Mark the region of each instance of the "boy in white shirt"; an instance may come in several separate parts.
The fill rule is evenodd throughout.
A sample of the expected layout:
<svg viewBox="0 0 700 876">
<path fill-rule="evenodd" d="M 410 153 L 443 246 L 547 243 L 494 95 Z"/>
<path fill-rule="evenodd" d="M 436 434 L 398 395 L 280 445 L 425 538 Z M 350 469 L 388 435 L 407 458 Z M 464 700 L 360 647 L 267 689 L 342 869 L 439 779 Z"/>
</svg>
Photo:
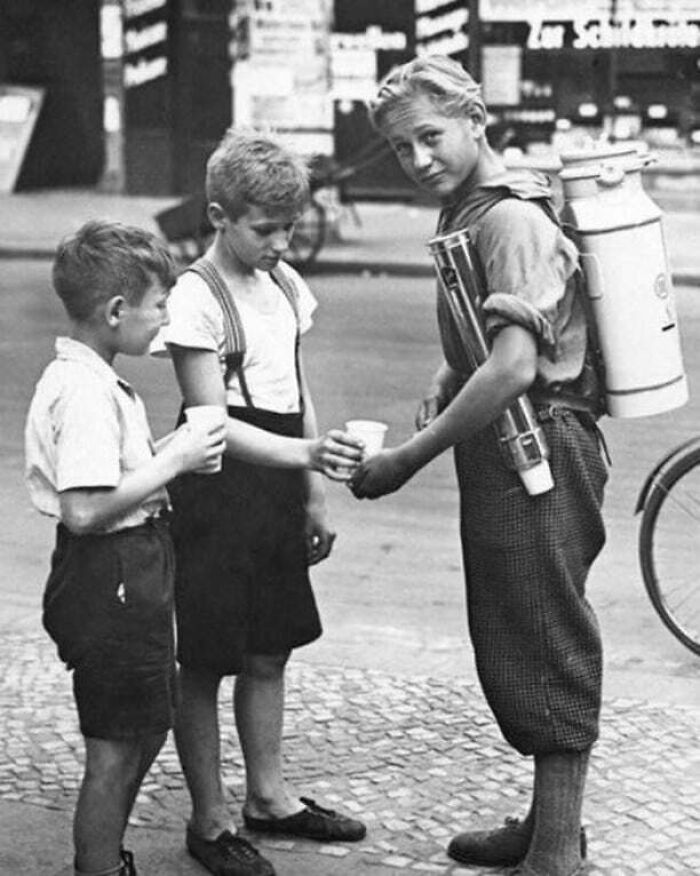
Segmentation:
<svg viewBox="0 0 700 876">
<path fill-rule="evenodd" d="M 43 622 L 73 676 L 73 689 L 86 751 L 85 772 L 74 817 L 75 876 L 136 876 L 132 854 L 121 847 L 124 833 L 137 792 L 173 721 L 175 671 L 173 633 L 173 549 L 164 513 L 170 506 L 164 484 L 185 471 L 207 471 L 217 465 L 223 450 L 223 429 L 206 430 L 183 426 L 154 446 L 141 399 L 111 367 L 116 354 L 144 355 L 158 330 L 169 321 L 165 302 L 176 274 L 170 255 L 154 236 L 138 229 L 113 223 L 90 222 L 59 246 L 53 269 L 53 283 L 71 321 L 71 336 L 56 339 L 57 356 L 38 381 L 26 424 L 26 476 L 31 498 L 38 510 L 58 520 L 57 538 L 44 598 Z"/>
<path fill-rule="evenodd" d="M 328 527 L 320 471 L 337 480 L 348 480 L 361 456 L 361 446 L 339 431 L 318 440 L 315 413 L 301 363 L 300 337 L 309 327 L 316 302 L 300 275 L 280 260 L 308 195 L 308 174 L 303 161 L 266 136 L 231 130 L 211 157 L 207 169 L 207 194 L 215 238 L 207 253 L 179 279 L 170 301 L 171 322 L 157 340 L 153 353 L 170 351 L 186 405 L 221 404 L 228 410 L 227 447 L 220 475 L 181 477 L 173 490 L 173 531 L 177 554 L 176 609 L 182 701 L 176 724 L 176 738 L 193 805 L 187 832 L 187 849 L 213 873 L 228 876 L 271 876 L 273 866 L 234 831 L 221 786 L 217 696 L 222 677 L 236 674 L 234 710 L 246 767 L 247 791 L 243 811 L 244 822 L 250 830 L 330 841 L 362 839 L 365 825 L 292 794 L 283 777 L 281 745 L 284 702 L 284 669 L 292 649 L 317 639 L 322 630 L 306 567 L 329 556 L 335 535 Z M 240 439 L 254 427 L 260 436 L 255 454 L 242 446 Z"/>
</svg>

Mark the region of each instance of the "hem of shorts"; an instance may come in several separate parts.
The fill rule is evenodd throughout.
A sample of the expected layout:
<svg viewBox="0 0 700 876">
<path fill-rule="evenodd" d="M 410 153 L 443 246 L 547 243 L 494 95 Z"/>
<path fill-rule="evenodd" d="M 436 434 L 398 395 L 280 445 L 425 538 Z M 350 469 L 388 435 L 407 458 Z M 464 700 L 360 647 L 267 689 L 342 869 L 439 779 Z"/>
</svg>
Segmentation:
<svg viewBox="0 0 700 876">
<path fill-rule="evenodd" d="M 216 664 L 212 662 L 201 662 L 196 659 L 181 659 L 181 655 L 177 652 L 176 657 L 177 663 L 180 667 L 202 671 L 214 672 L 223 676 L 234 675 L 240 674 L 244 669 L 243 664 L 234 669 L 230 668 L 231 664 L 226 664 L 225 668 L 220 664 Z M 311 637 L 307 637 L 294 643 L 278 648 L 267 650 L 259 650 L 251 653 L 258 654 L 262 656 L 272 656 L 290 651 L 290 652 L 310 644 L 320 639 L 323 634 L 323 630 L 320 631 Z"/>
</svg>

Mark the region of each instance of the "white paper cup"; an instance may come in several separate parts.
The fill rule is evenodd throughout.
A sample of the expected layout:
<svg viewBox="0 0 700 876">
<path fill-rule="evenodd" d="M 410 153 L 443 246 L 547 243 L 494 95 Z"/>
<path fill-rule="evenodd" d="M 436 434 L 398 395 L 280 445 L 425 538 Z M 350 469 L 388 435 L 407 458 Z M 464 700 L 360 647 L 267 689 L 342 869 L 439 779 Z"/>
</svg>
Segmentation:
<svg viewBox="0 0 700 876">
<path fill-rule="evenodd" d="M 350 435 L 363 441 L 365 445 L 365 453 L 368 457 L 377 453 L 382 449 L 386 432 L 388 428 L 387 424 L 378 421 L 370 420 L 358 420 L 348 420 L 345 425 L 346 430 Z"/>
<path fill-rule="evenodd" d="M 199 405 L 185 408 L 185 414 L 186 420 L 194 425 L 210 428 L 225 425 L 227 418 L 227 412 L 222 406 L 216 405 Z M 221 457 L 216 468 L 209 469 L 206 473 L 216 473 L 221 471 L 222 466 Z"/>
</svg>

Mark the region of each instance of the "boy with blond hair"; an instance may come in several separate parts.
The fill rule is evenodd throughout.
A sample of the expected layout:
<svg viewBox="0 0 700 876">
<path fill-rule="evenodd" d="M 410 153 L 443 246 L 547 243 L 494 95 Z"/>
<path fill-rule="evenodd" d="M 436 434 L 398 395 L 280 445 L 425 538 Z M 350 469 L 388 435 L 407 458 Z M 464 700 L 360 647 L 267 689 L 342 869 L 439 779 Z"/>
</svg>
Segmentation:
<svg viewBox="0 0 700 876">
<path fill-rule="evenodd" d="M 300 275 L 281 260 L 309 193 L 305 162 L 272 139 L 253 132 L 231 130 L 208 161 L 206 185 L 214 239 L 206 255 L 181 277 L 172 294 L 171 323 L 161 334 L 154 352 L 170 351 L 185 404 L 219 404 L 228 410 L 227 443 L 222 472 L 209 478 L 180 477 L 174 493 L 174 531 L 177 559 L 176 608 L 182 703 L 176 726 L 177 745 L 192 799 L 192 812 L 187 831 L 187 849 L 213 873 L 225 876 L 272 876 L 274 867 L 236 832 L 228 813 L 220 776 L 220 744 L 217 707 L 221 678 L 236 674 L 234 711 L 246 769 L 247 786 L 242 818 L 249 831 L 326 840 L 361 840 L 365 825 L 294 795 L 284 780 L 281 748 L 284 702 L 284 669 L 292 650 L 319 637 L 321 627 L 307 567 L 328 557 L 335 537 L 327 521 L 321 474 L 347 481 L 361 455 L 360 445 L 338 430 L 318 439 L 315 413 L 301 361 L 300 340 L 309 327 L 316 302 Z"/>
</svg>

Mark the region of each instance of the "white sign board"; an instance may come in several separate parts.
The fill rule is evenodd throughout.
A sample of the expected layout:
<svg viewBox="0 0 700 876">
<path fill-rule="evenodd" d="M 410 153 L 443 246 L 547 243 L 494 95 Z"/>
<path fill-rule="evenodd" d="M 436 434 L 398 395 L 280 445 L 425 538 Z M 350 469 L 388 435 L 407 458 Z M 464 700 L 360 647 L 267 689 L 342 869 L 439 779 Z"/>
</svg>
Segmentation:
<svg viewBox="0 0 700 876">
<path fill-rule="evenodd" d="M 9 193 L 13 191 L 42 105 L 44 94 L 44 89 L 10 85 L 0 85 L 0 193 Z"/>
</svg>

